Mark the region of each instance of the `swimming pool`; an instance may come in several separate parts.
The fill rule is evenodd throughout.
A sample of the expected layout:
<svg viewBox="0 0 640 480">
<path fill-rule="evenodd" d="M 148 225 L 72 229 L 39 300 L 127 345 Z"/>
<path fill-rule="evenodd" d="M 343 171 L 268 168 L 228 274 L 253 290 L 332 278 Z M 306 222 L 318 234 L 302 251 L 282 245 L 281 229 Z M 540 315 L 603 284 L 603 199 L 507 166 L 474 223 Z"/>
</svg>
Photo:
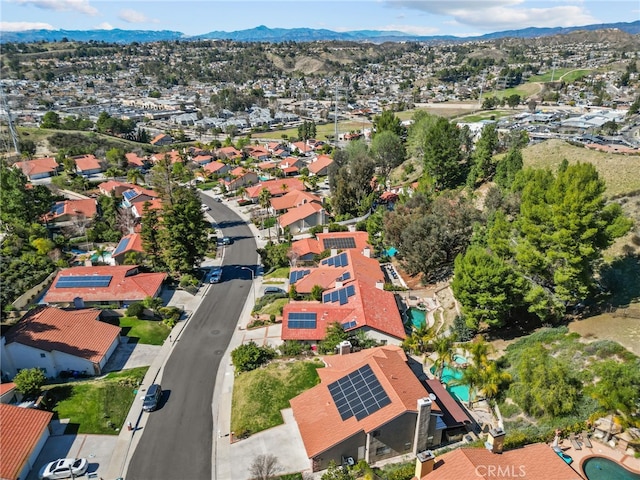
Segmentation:
<svg viewBox="0 0 640 480">
<path fill-rule="evenodd" d="M 463 374 L 461 369 L 446 365 L 443 370 L 441 381 L 446 384 L 446 390 L 462 402 L 469 402 L 469 387 L 466 385 L 450 385 L 462 379 Z M 454 358 L 454 362 L 458 365 L 462 365 L 467 363 L 467 360 L 463 356 L 456 355 Z M 435 373 L 435 366 L 431 368 L 431 373 Z"/>
<path fill-rule="evenodd" d="M 111 252 L 105 252 L 102 256 L 96 253 L 94 253 L 91 257 L 91 261 L 94 262 L 111 263 L 112 259 L 112 255 Z"/>
<path fill-rule="evenodd" d="M 426 324 L 426 311 L 419 309 L 415 307 L 411 307 L 409 310 L 409 318 L 416 329 L 418 329 Z"/>
<path fill-rule="evenodd" d="M 616 462 L 603 457 L 590 457 L 582 465 L 583 472 L 588 480 L 640 480 L 640 474 L 633 473 Z"/>
</svg>

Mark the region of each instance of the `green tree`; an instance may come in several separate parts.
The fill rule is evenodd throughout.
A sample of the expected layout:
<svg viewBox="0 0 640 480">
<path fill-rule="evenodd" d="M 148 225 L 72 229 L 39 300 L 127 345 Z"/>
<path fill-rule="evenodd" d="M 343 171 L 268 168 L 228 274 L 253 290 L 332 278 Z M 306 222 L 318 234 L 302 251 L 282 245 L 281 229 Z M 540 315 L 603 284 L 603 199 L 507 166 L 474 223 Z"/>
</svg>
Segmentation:
<svg viewBox="0 0 640 480">
<path fill-rule="evenodd" d="M 512 109 L 519 105 L 521 101 L 521 99 L 520 95 L 516 94 L 512 94 L 506 98 L 507 105 Z"/>
<path fill-rule="evenodd" d="M 356 477 L 350 473 L 348 469 L 342 466 L 336 464 L 335 461 L 331 460 L 325 473 L 321 476 L 321 480 L 355 480 Z"/>
<path fill-rule="evenodd" d="M 122 149 L 112 148 L 107 151 L 105 155 L 107 161 L 111 167 L 122 170 L 127 169 L 128 163 L 125 153 Z"/>
<path fill-rule="evenodd" d="M 523 164 L 522 154 L 519 148 L 512 148 L 507 153 L 504 158 L 499 161 L 496 166 L 495 182 L 502 188 L 509 189 L 513 183 L 517 174 L 522 170 Z"/>
<path fill-rule="evenodd" d="M 259 346 L 255 342 L 251 341 L 235 348 L 231 353 L 232 362 L 235 368 L 240 372 L 250 371 L 260 367 L 276 356 L 276 352 L 272 348 Z"/>
<path fill-rule="evenodd" d="M 263 188 L 259 194 L 258 200 L 260 205 L 267 213 L 269 239 L 271 239 L 271 227 L 270 216 L 271 198 L 271 194 L 268 188 Z M 264 229 L 264 223 L 263 226 Z"/>
<path fill-rule="evenodd" d="M 28 397 L 35 397 L 39 395 L 42 387 L 46 381 L 45 375 L 42 369 L 38 368 L 32 368 L 28 369 L 23 369 L 18 372 L 12 381 L 16 384 L 16 388 L 19 392 Z"/>
<path fill-rule="evenodd" d="M 492 123 L 484 126 L 482 130 L 480 139 L 477 141 L 474 152 L 472 156 L 472 167 L 470 171 L 468 180 L 469 186 L 473 188 L 478 181 L 484 181 L 490 179 L 493 175 L 495 171 L 495 165 L 493 161 L 493 156 L 497 151 L 499 145 L 499 141 L 496 124 Z"/>
<path fill-rule="evenodd" d="M 633 362 L 629 363 L 622 363 L 613 359 L 608 359 L 595 365 L 596 383 L 588 389 L 589 394 L 598 401 L 599 405 L 608 412 L 619 412 L 626 420 L 632 414 L 638 411 L 638 392 L 640 392 L 640 363 L 637 359 Z"/>
<path fill-rule="evenodd" d="M 435 183 L 437 190 L 456 188 L 466 176 L 467 167 L 461 150 L 463 138 L 455 124 L 442 117 L 438 117 L 434 124 L 425 132 L 423 149 L 425 170 Z"/>
<path fill-rule="evenodd" d="M 482 324 L 498 327 L 505 325 L 513 308 L 521 304 L 525 285 L 524 279 L 508 264 L 482 247 L 475 245 L 471 245 L 464 254 L 459 255 L 455 261 L 454 278 L 451 285 L 456 298 L 461 304 L 469 327 L 477 329 Z"/>
<path fill-rule="evenodd" d="M 392 132 L 395 136 L 400 137 L 404 136 L 406 132 L 405 128 L 402 124 L 401 120 L 395 114 L 392 110 L 384 110 L 381 114 L 374 117 L 373 121 L 374 131 L 373 137 L 375 140 L 375 137 L 383 132 Z"/>
<path fill-rule="evenodd" d="M 6 232 L 15 232 L 22 229 L 28 229 L 30 225 L 39 222 L 42 215 L 49 211 L 53 203 L 53 198 L 49 189 L 43 185 L 37 185 L 27 189 L 28 180 L 20 169 L 7 167 L 4 162 L 0 162 L 0 228 Z"/>
<path fill-rule="evenodd" d="M 57 113 L 52 111 L 48 111 L 43 117 L 39 128 L 56 129 L 60 129 L 60 117 Z"/>
<path fill-rule="evenodd" d="M 432 351 L 432 343 L 435 337 L 435 332 L 433 328 L 428 326 L 426 322 L 417 327 L 413 326 L 410 334 L 403 340 L 402 345 L 403 349 L 415 355 L 422 355 Z"/>
<path fill-rule="evenodd" d="M 436 372 L 435 374 L 438 379 L 442 378 L 443 373 L 445 366 L 453 362 L 454 351 L 453 348 L 456 341 L 456 337 L 453 333 L 448 335 L 437 335 L 432 342 L 434 352 L 437 356 L 434 364 Z"/>
<path fill-rule="evenodd" d="M 402 164 L 405 158 L 405 150 L 404 145 L 400 137 L 392 131 L 386 130 L 375 135 L 371 144 L 370 152 L 384 180 L 384 186 L 386 191 L 386 182 L 392 169 Z"/>
<path fill-rule="evenodd" d="M 165 267 L 163 256 L 163 251 L 161 243 L 161 234 L 160 213 L 158 210 L 150 208 L 150 203 L 146 201 L 143 205 L 143 212 L 141 222 L 141 233 L 142 245 L 147 257 L 151 264 L 152 268 L 156 271 L 163 270 Z"/>
<path fill-rule="evenodd" d="M 325 338 L 319 343 L 318 348 L 319 352 L 325 354 L 330 353 L 334 353 L 335 349 L 341 342 L 346 340 L 349 338 L 349 334 L 345 331 L 340 323 L 336 322 L 328 325 L 326 331 Z"/>
</svg>

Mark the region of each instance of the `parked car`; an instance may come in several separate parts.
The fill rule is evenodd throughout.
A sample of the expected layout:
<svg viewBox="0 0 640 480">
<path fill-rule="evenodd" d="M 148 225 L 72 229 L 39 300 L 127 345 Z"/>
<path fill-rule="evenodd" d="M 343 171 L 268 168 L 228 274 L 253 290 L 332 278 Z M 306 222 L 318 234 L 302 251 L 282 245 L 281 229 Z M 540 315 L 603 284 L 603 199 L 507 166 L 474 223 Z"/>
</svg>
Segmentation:
<svg viewBox="0 0 640 480">
<path fill-rule="evenodd" d="M 224 245 L 231 245 L 232 243 L 232 239 L 229 237 L 225 236 L 224 238 L 223 236 L 222 243 Z"/>
<path fill-rule="evenodd" d="M 147 412 L 151 412 L 157 409 L 162 396 L 162 390 L 160 384 L 152 384 L 148 389 L 146 394 L 143 400 L 143 410 Z"/>
<path fill-rule="evenodd" d="M 63 458 L 46 464 L 39 472 L 39 479 L 44 480 L 51 480 L 71 478 L 84 475 L 88 468 L 88 461 L 84 458 Z"/>
<path fill-rule="evenodd" d="M 264 295 L 275 294 L 282 294 L 286 296 L 287 292 L 281 288 L 272 286 L 266 286 L 264 290 Z"/>
<path fill-rule="evenodd" d="M 222 268 L 220 267 L 214 267 L 211 271 L 209 279 L 209 282 L 213 284 L 214 283 L 218 283 L 221 281 L 222 273 Z"/>
<path fill-rule="evenodd" d="M 202 205 L 201 203 L 201 209 L 204 213 L 205 212 L 210 210 L 210 207 L 207 205 L 203 203 Z"/>
</svg>

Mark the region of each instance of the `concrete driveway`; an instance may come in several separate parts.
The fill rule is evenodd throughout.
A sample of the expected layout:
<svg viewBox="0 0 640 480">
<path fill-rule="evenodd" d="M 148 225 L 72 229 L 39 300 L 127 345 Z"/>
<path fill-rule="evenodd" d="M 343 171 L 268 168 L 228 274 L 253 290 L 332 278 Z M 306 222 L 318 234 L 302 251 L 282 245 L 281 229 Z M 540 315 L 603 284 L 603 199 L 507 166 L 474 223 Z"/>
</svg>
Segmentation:
<svg viewBox="0 0 640 480">
<path fill-rule="evenodd" d="M 77 435 L 54 435 L 50 436 L 37 459 L 34 467 L 31 471 L 26 480 L 38 480 L 38 474 L 41 468 L 48 463 L 57 459 L 70 457 L 79 458 L 86 458 L 89 463 L 88 473 L 96 472 L 99 478 L 108 469 L 111 459 L 112 453 L 118 438 L 116 435 L 97 435 L 79 434 Z"/>
<path fill-rule="evenodd" d="M 132 342 L 130 343 L 120 343 L 103 369 L 104 373 L 144 366 L 149 366 L 153 361 L 162 347 L 153 345 L 141 344 Z M 120 337 L 124 340 L 128 340 L 128 337 Z"/>
</svg>

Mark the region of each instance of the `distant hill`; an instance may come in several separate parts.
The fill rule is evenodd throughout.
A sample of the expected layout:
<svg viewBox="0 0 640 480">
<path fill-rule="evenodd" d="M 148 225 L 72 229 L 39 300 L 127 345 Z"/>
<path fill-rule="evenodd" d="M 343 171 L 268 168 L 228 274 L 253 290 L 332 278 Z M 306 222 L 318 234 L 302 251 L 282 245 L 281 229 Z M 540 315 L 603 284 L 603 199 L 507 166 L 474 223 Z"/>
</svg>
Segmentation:
<svg viewBox="0 0 640 480">
<path fill-rule="evenodd" d="M 124 30 L 118 29 L 106 30 L 33 30 L 18 32 L 0 32 L 0 43 L 12 42 L 59 41 L 66 39 L 70 41 L 100 41 L 112 43 L 152 42 L 166 40 L 232 40 L 242 42 L 265 42 L 276 43 L 288 41 L 304 42 L 323 41 L 349 41 L 381 43 L 386 42 L 412 41 L 427 42 L 447 42 L 477 40 L 491 40 L 503 38 L 533 38 L 566 34 L 578 31 L 593 31 L 607 29 L 616 29 L 634 35 L 640 34 L 640 20 L 632 22 L 622 22 L 607 24 L 598 24 L 572 27 L 539 28 L 533 27 L 492 33 L 474 37 L 438 36 L 418 36 L 396 31 L 388 31 L 366 30 L 343 32 L 322 29 L 300 28 L 287 29 L 262 26 L 233 32 L 215 31 L 196 36 L 187 36 L 180 32 L 172 31 Z"/>
</svg>

